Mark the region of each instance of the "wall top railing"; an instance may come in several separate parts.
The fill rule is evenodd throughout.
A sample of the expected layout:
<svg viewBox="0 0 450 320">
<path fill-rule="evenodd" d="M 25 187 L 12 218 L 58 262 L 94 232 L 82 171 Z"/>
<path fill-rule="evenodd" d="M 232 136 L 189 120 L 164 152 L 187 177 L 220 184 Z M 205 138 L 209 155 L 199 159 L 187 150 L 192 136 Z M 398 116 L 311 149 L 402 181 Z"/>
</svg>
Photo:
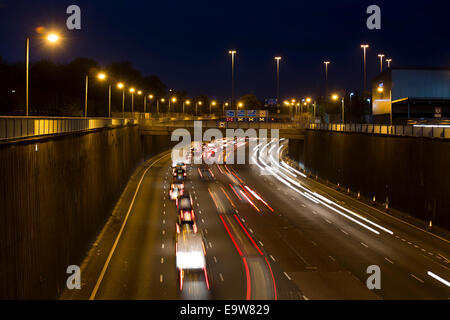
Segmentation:
<svg viewBox="0 0 450 320">
<path fill-rule="evenodd" d="M 309 129 L 342 132 L 357 133 L 374 134 L 383 135 L 400 136 L 423 137 L 433 138 L 450 139 L 450 125 L 393 125 L 361 124 L 317 124 L 311 123 L 309 125 Z"/>
<path fill-rule="evenodd" d="M 0 142 L 35 137 L 59 134 L 97 129 L 108 127 L 114 127 L 137 123 L 137 119 L 109 118 L 80 118 L 58 117 L 12 117 L 7 116 L 3 117 L 0 117 Z"/>
</svg>

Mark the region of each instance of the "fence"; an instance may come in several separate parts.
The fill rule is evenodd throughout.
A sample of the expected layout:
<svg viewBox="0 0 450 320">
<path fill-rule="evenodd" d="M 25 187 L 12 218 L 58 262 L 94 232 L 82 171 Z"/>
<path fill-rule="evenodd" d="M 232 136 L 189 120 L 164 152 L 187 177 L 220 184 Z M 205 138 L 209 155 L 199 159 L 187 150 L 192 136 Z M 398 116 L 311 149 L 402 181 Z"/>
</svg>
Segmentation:
<svg viewBox="0 0 450 320">
<path fill-rule="evenodd" d="M 133 119 L 111 118 L 73 118 L 51 117 L 0 117 L 0 141 L 32 137 L 65 133 L 88 130 L 97 129 L 107 127 L 114 127 L 137 123 L 137 120 Z"/>
<path fill-rule="evenodd" d="M 343 132 L 349 132 L 384 135 L 402 136 L 423 137 L 437 138 L 450 139 L 450 126 L 436 125 L 392 125 L 394 126 L 387 125 L 365 124 L 309 124 L 309 129 Z"/>
</svg>

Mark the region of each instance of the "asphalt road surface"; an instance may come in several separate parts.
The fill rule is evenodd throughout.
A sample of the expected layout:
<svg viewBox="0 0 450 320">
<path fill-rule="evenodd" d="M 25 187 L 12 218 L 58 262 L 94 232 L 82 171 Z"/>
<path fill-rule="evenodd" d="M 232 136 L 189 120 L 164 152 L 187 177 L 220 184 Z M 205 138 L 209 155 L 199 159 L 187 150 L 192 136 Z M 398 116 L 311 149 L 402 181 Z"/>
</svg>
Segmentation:
<svg viewBox="0 0 450 320">
<path fill-rule="evenodd" d="M 211 149 L 219 159 L 227 159 L 239 148 L 246 149 L 246 161 L 255 160 L 255 165 L 209 164 L 214 179 L 202 179 L 197 165 L 188 165 L 185 187 L 193 197 L 198 229 L 203 238 L 206 249 L 207 275 L 185 272 L 182 291 L 175 260 L 176 218 L 177 214 L 175 203 L 168 196 L 172 175 L 170 154 L 165 154 L 144 166 L 137 176 L 135 184 L 130 187 L 129 201 L 124 201 L 126 215 L 119 225 L 109 228 L 111 246 L 105 246 L 103 253 L 89 255 L 86 259 L 82 293 L 64 293 L 62 299 L 322 299 L 450 299 L 450 268 L 450 248 L 448 240 L 440 238 L 305 177 L 285 163 L 271 164 L 284 150 L 284 141 L 280 143 L 254 141 L 233 143 L 228 140 L 226 145 L 217 142 Z M 371 274 L 367 270 L 369 266 L 378 266 L 380 271 L 380 289 L 369 290 L 366 283 Z M 208 150 L 204 152 L 205 159 L 212 155 Z"/>
</svg>

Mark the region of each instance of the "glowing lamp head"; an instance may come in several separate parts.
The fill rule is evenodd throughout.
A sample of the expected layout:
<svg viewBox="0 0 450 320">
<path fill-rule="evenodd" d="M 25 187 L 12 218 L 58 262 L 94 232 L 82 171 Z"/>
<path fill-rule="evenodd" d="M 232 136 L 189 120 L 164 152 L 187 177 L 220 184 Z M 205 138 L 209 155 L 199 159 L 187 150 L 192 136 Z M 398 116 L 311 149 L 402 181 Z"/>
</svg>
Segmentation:
<svg viewBox="0 0 450 320">
<path fill-rule="evenodd" d="M 311 101 L 311 98 L 307 98 L 306 101 L 308 103 L 312 102 Z"/>
<path fill-rule="evenodd" d="M 122 83 L 118 83 L 117 86 L 120 90 L 121 89 L 124 87 L 124 84 Z"/>
<path fill-rule="evenodd" d="M 130 88 L 129 91 L 130 93 L 134 93 L 135 91 L 135 89 L 134 88 Z"/>
<path fill-rule="evenodd" d="M 137 93 L 139 95 L 143 94 L 141 93 L 143 92 L 139 90 Z"/>
<path fill-rule="evenodd" d="M 333 94 L 335 95 L 332 95 L 332 99 L 334 100 L 338 100 L 339 96 L 337 94 Z"/>
<path fill-rule="evenodd" d="M 54 43 L 58 41 L 59 40 L 59 36 L 56 34 L 52 33 L 47 36 L 47 41 L 51 43 Z"/>
<path fill-rule="evenodd" d="M 106 79 L 106 74 L 104 73 L 100 73 L 97 75 L 98 79 L 102 80 Z"/>
<path fill-rule="evenodd" d="M 150 99 L 153 99 L 153 95 L 151 93 L 149 96 Z"/>
</svg>

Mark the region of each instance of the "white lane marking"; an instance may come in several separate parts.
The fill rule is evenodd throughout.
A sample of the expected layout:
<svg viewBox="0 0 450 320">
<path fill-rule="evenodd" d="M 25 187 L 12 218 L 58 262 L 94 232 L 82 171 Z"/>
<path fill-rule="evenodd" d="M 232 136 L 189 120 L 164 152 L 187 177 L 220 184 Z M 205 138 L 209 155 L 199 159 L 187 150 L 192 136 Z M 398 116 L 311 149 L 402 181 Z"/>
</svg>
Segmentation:
<svg viewBox="0 0 450 320">
<path fill-rule="evenodd" d="M 293 197 L 291 197 L 291 200 L 293 201 L 297 200 Z"/>
<path fill-rule="evenodd" d="M 410 274 L 411 276 L 417 280 L 422 283 L 424 283 L 424 281 L 413 274 Z"/>
<path fill-rule="evenodd" d="M 341 231 L 342 232 L 347 235 L 349 235 L 347 232 L 342 229 L 340 229 Z"/>
<path fill-rule="evenodd" d="M 199 211 L 200 215 L 202 212 L 200 209 Z"/>
<path fill-rule="evenodd" d="M 149 165 L 147 169 L 143 173 L 137 187 L 129 207 L 126 215 L 124 219 L 120 230 L 113 245 L 106 261 L 99 276 L 92 292 L 88 300 L 93 300 L 95 297 L 105 274 L 113 254 L 116 248 L 122 234 L 130 213 L 134 204 L 136 197 L 141 185 L 144 178 L 146 174 L 149 170 L 155 164 L 168 155 L 168 154 L 159 158 Z"/>
<path fill-rule="evenodd" d="M 205 230 L 204 228 L 205 234 L 208 234 L 208 232 L 206 228 Z"/>
<path fill-rule="evenodd" d="M 162 230 L 162 234 L 164 235 L 165 234 L 165 230 Z"/>
<path fill-rule="evenodd" d="M 317 215 L 317 212 L 313 211 L 311 212 L 315 215 Z"/>
<path fill-rule="evenodd" d="M 203 222 L 201 223 L 205 223 L 204 219 L 200 220 Z"/>
<path fill-rule="evenodd" d="M 395 263 L 386 257 L 384 257 L 385 260 L 392 264 L 393 264 Z"/>
<path fill-rule="evenodd" d="M 260 240 L 259 242 L 261 246 L 264 246 L 262 242 Z"/>
<path fill-rule="evenodd" d="M 243 218 L 240 219 L 245 223 L 245 219 Z"/>
<path fill-rule="evenodd" d="M 222 273 L 219 273 L 219 276 L 222 282 L 224 282 L 224 277 L 223 279 Z"/>
<path fill-rule="evenodd" d="M 369 248 L 367 247 L 369 246 L 364 243 L 360 242 L 360 244 L 367 248 Z"/>
<path fill-rule="evenodd" d="M 329 256 L 330 259 L 335 262 L 336 261 L 335 258 L 334 258 L 331 256 Z"/>
<path fill-rule="evenodd" d="M 332 224 L 332 222 L 327 219 L 325 219 L 326 222 L 330 224 Z"/>
<path fill-rule="evenodd" d="M 429 271 L 428 270 L 427 274 L 437 280 L 449 287 L 450 287 L 450 282 L 435 274 Z"/>
<path fill-rule="evenodd" d="M 209 247 L 212 248 L 212 245 L 210 241 L 209 243 Z"/>
<path fill-rule="evenodd" d="M 285 272 L 284 271 L 284 275 L 290 280 L 292 280 L 290 276 Z"/>
<path fill-rule="evenodd" d="M 250 227 L 249 230 L 251 233 L 254 233 L 252 229 Z"/>
<path fill-rule="evenodd" d="M 163 206 L 166 207 L 166 204 L 164 202 Z"/>
<path fill-rule="evenodd" d="M 304 295 L 302 295 L 303 299 L 306 300 L 311 300 L 309 298 Z"/>
<path fill-rule="evenodd" d="M 164 262 L 164 258 L 161 258 L 161 264 L 165 263 Z"/>
<path fill-rule="evenodd" d="M 163 276 L 164 275 L 160 274 L 160 283 L 164 282 L 163 281 Z"/>
<path fill-rule="evenodd" d="M 218 261 L 216 257 L 217 256 L 212 257 L 214 258 L 214 262 L 217 263 Z"/>
<path fill-rule="evenodd" d="M 163 219 L 163 224 L 165 224 L 165 219 Z"/>
<path fill-rule="evenodd" d="M 163 215 L 165 215 L 165 213 L 167 212 L 163 211 Z"/>
<path fill-rule="evenodd" d="M 164 246 L 164 242 L 162 245 L 162 248 L 164 248 L 165 244 Z"/>
<path fill-rule="evenodd" d="M 269 255 L 270 258 L 275 262 L 276 262 L 275 258 L 271 255 Z"/>
<path fill-rule="evenodd" d="M 318 246 L 317 243 L 316 243 L 313 241 L 310 242 L 314 245 L 317 246 Z"/>
</svg>

